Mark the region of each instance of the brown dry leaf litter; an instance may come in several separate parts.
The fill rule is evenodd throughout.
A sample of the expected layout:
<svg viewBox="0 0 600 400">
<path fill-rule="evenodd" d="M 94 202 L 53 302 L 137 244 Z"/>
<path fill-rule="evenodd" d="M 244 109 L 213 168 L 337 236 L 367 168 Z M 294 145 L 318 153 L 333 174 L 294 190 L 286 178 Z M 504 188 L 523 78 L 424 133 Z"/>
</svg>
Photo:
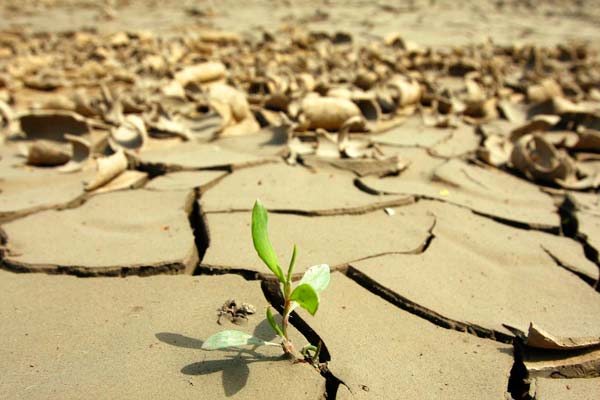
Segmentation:
<svg viewBox="0 0 600 400">
<path fill-rule="evenodd" d="M 422 144 L 438 157 L 477 156 L 511 172 L 518 171 L 528 179 L 572 189 L 588 189 L 599 185 L 598 171 L 576 157 L 582 152 L 599 152 L 598 129 L 599 107 L 593 90 L 598 80 L 598 65 L 595 50 L 580 44 L 543 48 L 525 45 L 500 46 L 488 43 L 447 50 L 397 46 L 398 39 L 364 45 L 324 34 L 292 30 L 252 40 L 213 40 L 213 35 L 196 35 L 184 38 L 159 38 L 150 33 L 122 32 L 107 37 L 97 33 L 45 34 L 44 56 L 35 55 L 42 45 L 26 32 L 2 36 L 15 57 L 5 59 L 8 101 L 6 105 L 18 111 L 21 129 L 29 139 L 43 137 L 58 140 L 63 133 L 80 134 L 94 130 L 107 131 L 112 149 L 143 150 L 150 134 L 167 144 L 166 139 L 190 140 L 206 129 L 196 130 L 198 121 L 216 112 L 222 121 L 209 132 L 213 137 L 252 134 L 262 126 L 286 126 L 304 142 L 323 129 L 335 135 L 346 126 L 352 137 L 384 131 L 404 132 L 409 126 L 397 125 L 419 109 L 427 128 L 420 128 L 407 141 L 387 133 L 372 138 L 383 143 Z M 508 120 L 515 128 L 485 135 L 485 141 L 478 137 L 479 127 L 497 120 Z M 40 90 L 59 91 L 63 102 L 38 103 L 32 94 Z M 59 78 L 40 72 L 32 82 L 31 73 L 41 66 L 50 66 Z M 425 130 L 440 131 L 436 142 L 421 139 Z M 3 112 L 3 119 L 11 120 L 11 112 Z M 373 158 L 372 154 L 360 152 L 360 157 Z"/>
</svg>

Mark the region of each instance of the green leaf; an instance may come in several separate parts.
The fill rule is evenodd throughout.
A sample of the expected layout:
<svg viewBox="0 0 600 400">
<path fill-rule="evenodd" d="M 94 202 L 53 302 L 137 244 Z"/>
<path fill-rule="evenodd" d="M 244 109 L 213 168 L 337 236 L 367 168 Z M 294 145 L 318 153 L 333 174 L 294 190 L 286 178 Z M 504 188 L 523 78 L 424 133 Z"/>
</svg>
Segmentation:
<svg viewBox="0 0 600 400">
<path fill-rule="evenodd" d="M 266 314 L 267 319 L 269 323 L 273 329 L 277 334 L 278 335 L 283 338 L 284 336 L 283 332 L 279 326 L 276 322 L 271 311 L 271 307 L 267 307 Z"/>
<path fill-rule="evenodd" d="M 276 275 L 280 282 L 285 283 L 285 278 L 269 239 L 267 227 L 268 223 L 268 216 L 267 211 L 259 200 L 257 199 L 254 205 L 252 213 L 252 235 L 254 246 L 259 256 L 271 271 Z"/>
<path fill-rule="evenodd" d="M 301 284 L 295 288 L 290 296 L 291 300 L 296 302 L 302 307 L 307 310 L 310 314 L 314 316 L 318 308 L 319 304 L 319 299 L 318 294 L 312 286 L 307 283 L 303 283 L 305 284 Z"/>
<path fill-rule="evenodd" d="M 297 254 L 297 247 L 294 243 L 293 251 L 288 270 L 286 282 L 291 282 L 291 279 L 296 258 Z"/>
<path fill-rule="evenodd" d="M 304 284 L 308 284 L 312 286 L 317 293 L 322 292 L 328 285 L 330 281 L 330 267 L 326 264 L 321 264 L 310 267 L 305 273 L 302 278 L 299 282 L 299 285 Z"/>
<path fill-rule="evenodd" d="M 235 330 L 226 330 L 217 333 L 208 338 L 201 346 L 203 350 L 213 350 L 231 347 L 237 347 L 247 345 L 261 346 L 264 345 L 274 345 L 278 346 L 278 344 L 264 341 L 263 340 L 243 332 Z"/>
<path fill-rule="evenodd" d="M 302 278 L 298 284 L 300 285 L 304 284 L 308 284 L 314 288 L 316 293 L 318 294 L 324 290 L 328 285 L 330 281 L 330 267 L 326 264 L 319 264 L 311 267 L 307 270 Z M 293 311 L 299 304 L 295 302 L 292 302 L 290 310 Z"/>
</svg>

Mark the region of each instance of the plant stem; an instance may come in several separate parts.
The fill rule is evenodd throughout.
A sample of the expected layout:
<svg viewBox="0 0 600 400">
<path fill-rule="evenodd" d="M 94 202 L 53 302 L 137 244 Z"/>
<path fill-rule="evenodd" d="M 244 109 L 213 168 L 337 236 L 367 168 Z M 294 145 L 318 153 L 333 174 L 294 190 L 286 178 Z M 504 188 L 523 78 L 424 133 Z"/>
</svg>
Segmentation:
<svg viewBox="0 0 600 400">
<path fill-rule="evenodd" d="M 291 312 L 291 303 L 290 299 L 291 291 L 291 283 L 287 281 L 284 285 L 284 308 L 282 324 L 282 331 L 284 335 L 282 346 L 285 353 L 288 354 L 293 355 L 294 348 L 288 336 L 287 329 L 289 321 L 289 317 Z"/>
</svg>

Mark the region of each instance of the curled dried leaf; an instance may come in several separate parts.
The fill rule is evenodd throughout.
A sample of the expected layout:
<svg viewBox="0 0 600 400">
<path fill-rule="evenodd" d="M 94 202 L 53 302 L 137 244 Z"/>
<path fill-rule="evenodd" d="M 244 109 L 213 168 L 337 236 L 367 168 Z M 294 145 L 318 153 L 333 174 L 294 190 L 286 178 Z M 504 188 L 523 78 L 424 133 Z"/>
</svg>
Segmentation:
<svg viewBox="0 0 600 400">
<path fill-rule="evenodd" d="M 114 151 L 123 150 L 136 150 L 143 147 L 147 139 L 147 132 L 145 124 L 141 117 L 132 114 L 125 117 L 122 124 L 117 128 L 112 128 L 109 139 L 109 144 Z"/>
<path fill-rule="evenodd" d="M 226 84 L 217 83 L 209 86 L 208 97 L 210 103 L 218 103 L 223 104 L 229 107 L 231 116 L 235 122 L 241 121 L 248 117 L 250 113 L 250 110 L 248 102 L 244 93 Z"/>
<path fill-rule="evenodd" d="M 64 147 L 52 142 L 44 140 L 39 140 L 31 144 L 28 149 L 27 160 L 27 164 L 37 166 L 55 166 L 62 165 L 68 162 L 70 158 L 70 154 Z"/>
<path fill-rule="evenodd" d="M 176 81 L 184 87 L 191 83 L 206 83 L 218 80 L 224 78 L 227 72 L 225 65 L 220 62 L 207 62 L 185 67 L 183 69 L 176 73 L 174 77 Z"/>
<path fill-rule="evenodd" d="M 509 161 L 513 148 L 513 144 L 507 138 L 497 135 L 491 135 L 485 139 L 483 148 L 478 150 L 478 155 L 480 159 L 489 164 L 498 167 L 504 165 Z"/>
<path fill-rule="evenodd" d="M 515 143 L 510 159 L 511 165 L 526 175 L 529 179 L 555 183 L 559 180 L 566 180 L 574 176 L 575 172 L 574 162 L 567 154 L 559 152 L 552 144 L 548 142 L 540 135 L 535 134 L 533 135 L 526 135 L 521 138 Z"/>
<path fill-rule="evenodd" d="M 545 79 L 537 84 L 532 85 L 527 88 L 527 97 L 530 102 L 535 103 L 539 103 L 550 99 L 554 97 L 558 97 L 563 95 L 562 88 L 555 80 L 551 79 Z"/>
<path fill-rule="evenodd" d="M 392 98 L 399 108 L 418 103 L 420 100 L 422 95 L 422 91 L 421 87 L 417 81 L 404 76 L 396 75 L 387 82 L 386 86 L 390 92 Z"/>
<path fill-rule="evenodd" d="M 349 99 L 328 97 L 322 97 L 308 96 L 302 102 L 301 107 L 301 111 L 304 121 L 303 125 L 308 129 L 324 129 L 330 131 L 336 131 L 340 129 L 349 118 L 356 117 L 362 117 L 362 114 L 358 106 Z"/>
<path fill-rule="evenodd" d="M 64 134 L 81 135 L 87 134 L 91 131 L 87 120 L 80 115 L 73 112 L 53 110 L 34 110 L 21 115 L 19 119 L 22 132 L 25 134 L 26 138 L 31 140 L 42 139 L 61 142 L 65 142 Z"/>
<path fill-rule="evenodd" d="M 110 156 L 97 159 L 97 172 L 92 181 L 88 182 L 85 187 L 85 191 L 90 191 L 98 188 L 106 184 L 126 170 L 128 166 L 128 162 L 127 158 L 121 149 L 114 154 Z"/>
<path fill-rule="evenodd" d="M 548 130 L 554 126 L 560 121 L 560 117 L 555 115 L 551 115 L 539 114 L 534 117 L 530 120 L 522 125 L 512 130 L 510 134 L 510 140 L 515 141 L 524 136 L 536 132 L 543 132 Z"/>
<path fill-rule="evenodd" d="M 252 112 L 248 102 L 244 93 L 226 84 L 217 83 L 210 86 L 208 96 L 210 105 L 221 117 L 223 121 L 219 133 L 220 136 L 237 136 L 254 133 L 261 129 Z"/>
</svg>

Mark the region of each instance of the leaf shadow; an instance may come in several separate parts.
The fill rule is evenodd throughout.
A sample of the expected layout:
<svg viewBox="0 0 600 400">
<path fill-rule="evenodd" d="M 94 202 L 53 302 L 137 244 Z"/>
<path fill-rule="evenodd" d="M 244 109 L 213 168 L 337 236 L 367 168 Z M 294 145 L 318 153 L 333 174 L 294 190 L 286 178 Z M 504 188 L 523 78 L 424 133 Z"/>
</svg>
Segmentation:
<svg viewBox="0 0 600 400">
<path fill-rule="evenodd" d="M 201 349 L 203 341 L 193 338 L 185 336 L 180 334 L 167 332 L 162 332 L 155 334 L 156 338 L 163 342 L 173 346 L 194 349 Z"/>
<path fill-rule="evenodd" d="M 211 360 L 204 360 L 192 363 L 183 367 L 180 372 L 186 375 L 206 375 L 221 372 L 223 389 L 226 397 L 232 397 L 243 389 L 247 384 L 250 373 L 249 365 L 253 363 L 262 362 L 282 361 L 287 359 L 284 355 L 274 356 L 267 356 L 256 352 L 256 346 L 249 349 L 237 348 L 224 349 L 219 351 L 226 354 L 223 359 Z M 161 332 L 154 335 L 158 340 L 173 346 L 191 349 L 201 349 L 203 341 L 176 333 L 166 332 Z M 265 340 L 271 340 L 269 331 L 270 327 L 268 321 L 264 320 L 255 328 L 254 333 L 259 335 Z"/>
<path fill-rule="evenodd" d="M 272 357 L 257 355 L 251 351 L 242 350 L 238 350 L 237 354 L 226 355 L 224 359 L 214 360 L 208 360 L 197 362 L 187 365 L 181 369 L 182 373 L 188 375 L 206 375 L 222 371 L 222 383 L 226 397 L 230 397 L 236 394 L 244 388 L 247 383 L 250 372 L 249 365 L 257 362 L 280 361 L 285 359 L 281 356 Z"/>
</svg>

